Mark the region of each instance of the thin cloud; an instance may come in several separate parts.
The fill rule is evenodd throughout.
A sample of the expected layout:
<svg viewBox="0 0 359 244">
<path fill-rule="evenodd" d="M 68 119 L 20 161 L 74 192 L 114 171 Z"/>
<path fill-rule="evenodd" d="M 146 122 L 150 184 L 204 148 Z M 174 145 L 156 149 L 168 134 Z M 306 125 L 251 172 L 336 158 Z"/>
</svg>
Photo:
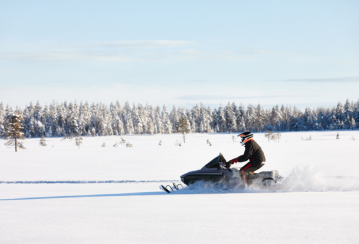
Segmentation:
<svg viewBox="0 0 359 244">
<path fill-rule="evenodd" d="M 177 56 L 184 58 L 188 60 L 195 60 L 216 61 L 243 61 L 255 58 L 261 55 L 274 55 L 279 53 L 272 50 L 256 48 L 258 49 L 254 49 L 232 50 L 207 50 L 187 49 L 183 49 L 176 52 Z"/>
<path fill-rule="evenodd" d="M 265 55 L 272 54 L 272 51 L 263 49 L 245 49 L 241 51 L 221 50 L 207 50 L 187 49 L 183 46 L 193 44 L 193 42 L 187 41 L 155 40 L 149 40 L 145 41 L 126 41 L 91 44 L 77 45 L 81 50 L 60 50 L 44 52 L 0 52 L 0 60 L 13 61 L 35 62 L 52 61 L 78 61 L 85 62 L 89 61 L 104 62 L 134 63 L 139 62 L 179 62 L 202 61 L 242 61 L 254 58 L 260 55 Z M 107 48 L 109 47 L 116 47 L 114 48 Z"/>
<path fill-rule="evenodd" d="M 218 80 L 189 80 L 185 82 L 194 83 L 210 83 L 221 82 Z"/>
<path fill-rule="evenodd" d="M 91 51 L 78 51 L 76 52 L 6 52 L 0 53 L 0 60 L 21 61 L 105 61 L 126 62 L 130 62 L 134 61 L 130 58 L 116 54 L 107 52 Z"/>
<path fill-rule="evenodd" d="M 128 41 L 108 42 L 93 44 L 77 45 L 75 46 L 90 47 L 106 47 L 127 48 L 143 48 L 147 49 L 156 48 L 169 48 L 178 47 L 186 45 L 193 43 L 194 42 L 178 40 L 180 41 L 172 40 L 145 40 L 141 41 Z"/>
<path fill-rule="evenodd" d="M 328 78 L 310 79 L 290 79 L 284 80 L 282 81 L 295 82 L 339 82 L 337 83 L 346 82 L 359 82 L 359 76 L 353 76 L 355 77 L 350 77 L 332 78 Z"/>
</svg>

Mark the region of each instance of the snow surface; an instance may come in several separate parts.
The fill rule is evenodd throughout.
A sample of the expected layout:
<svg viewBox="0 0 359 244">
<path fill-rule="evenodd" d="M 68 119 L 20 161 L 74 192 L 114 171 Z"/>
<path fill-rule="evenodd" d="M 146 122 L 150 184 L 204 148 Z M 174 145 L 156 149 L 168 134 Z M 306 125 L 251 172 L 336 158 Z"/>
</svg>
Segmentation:
<svg viewBox="0 0 359 244">
<path fill-rule="evenodd" d="M 75 145 L 75 141 L 52 138 L 46 139 L 48 147 L 39 146 L 40 138 L 24 140 L 26 149 L 16 152 L 0 143 L 0 243 L 227 243 L 234 242 L 265 243 L 359 243 L 359 131 L 340 131 L 340 140 L 336 139 L 336 132 L 309 132 L 283 133 L 280 142 L 268 142 L 263 133 L 255 133 L 255 139 L 265 151 L 267 163 L 260 171 L 277 169 L 285 178 L 280 189 L 274 190 L 252 189 L 225 191 L 209 187 L 192 190 L 185 189 L 170 195 L 157 189 L 159 185 L 179 180 L 180 175 L 200 168 L 221 152 L 227 160 L 243 154 L 244 147 L 232 142 L 232 134 L 189 134 L 183 147 L 175 146 L 175 140 L 182 141 L 182 135 L 122 136 L 132 144 L 134 148 L 126 148 L 124 144 L 113 147 L 116 142 L 120 143 L 120 136 L 102 137 L 85 137 L 80 150 Z M 206 144 L 208 138 L 213 146 Z M 310 136 L 313 140 L 304 140 Z M 162 139 L 162 146 L 157 145 Z M 101 147 L 104 142 L 108 147 Z"/>
</svg>

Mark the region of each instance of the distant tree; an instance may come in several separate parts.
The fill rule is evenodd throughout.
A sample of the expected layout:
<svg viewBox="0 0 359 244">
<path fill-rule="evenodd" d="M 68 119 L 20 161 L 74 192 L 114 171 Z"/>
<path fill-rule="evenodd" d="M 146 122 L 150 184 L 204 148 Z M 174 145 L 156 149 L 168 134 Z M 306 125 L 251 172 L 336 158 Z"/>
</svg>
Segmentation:
<svg viewBox="0 0 359 244">
<path fill-rule="evenodd" d="M 346 118 L 345 114 L 345 110 L 341 102 L 338 102 L 335 112 L 337 120 L 342 121 L 344 121 Z"/>
<path fill-rule="evenodd" d="M 352 125 L 353 111 L 351 104 L 349 101 L 349 99 L 347 99 L 345 105 L 344 104 L 345 116 L 345 122 L 344 120 L 345 129 L 351 129 L 352 127 Z"/>
<path fill-rule="evenodd" d="M 354 119 L 357 127 L 359 127 L 359 108 L 355 108 L 354 113 Z"/>
<path fill-rule="evenodd" d="M 354 130 L 354 128 L 355 130 L 357 126 L 355 121 L 353 117 L 351 120 L 350 127 L 350 129 Z"/>
<path fill-rule="evenodd" d="M 80 146 L 83 142 L 82 143 L 83 138 L 79 136 L 75 138 L 75 141 L 76 147 L 77 145 L 80 150 Z"/>
<path fill-rule="evenodd" d="M 13 113 L 12 112 L 5 116 L 4 124 L 3 126 L 4 128 L 2 133 L 5 140 L 9 140 L 4 144 L 7 146 L 15 146 L 15 152 L 17 152 L 17 148 L 26 149 L 21 142 L 18 142 L 18 140 L 24 140 L 24 133 L 20 131 L 24 130 L 23 129 L 22 123 L 24 119 L 22 114 L 21 112 L 17 112 Z"/>
<path fill-rule="evenodd" d="M 226 127 L 227 132 L 235 132 L 237 128 L 235 113 L 233 110 L 234 110 L 233 106 L 229 103 L 228 104 L 224 110 L 225 115 Z"/>
<path fill-rule="evenodd" d="M 5 111 L 3 103 L 0 103 L 0 138 L 4 129 L 4 121 Z"/>
<path fill-rule="evenodd" d="M 163 109 L 162 118 L 164 130 L 164 133 L 169 134 L 173 133 L 172 132 L 172 125 L 165 105 L 164 104 Z"/>
<path fill-rule="evenodd" d="M 170 114 L 170 120 L 172 124 L 173 133 L 174 132 L 176 132 L 176 125 L 178 121 L 178 116 L 177 111 L 175 106 L 173 106 L 172 112 Z"/>
<path fill-rule="evenodd" d="M 223 106 L 220 106 L 217 112 L 217 118 L 218 126 L 220 131 L 218 132 L 225 132 L 227 131 L 226 122 L 225 113 L 222 107 Z"/>
<path fill-rule="evenodd" d="M 178 133 L 182 133 L 183 135 L 183 140 L 185 144 L 185 134 L 190 132 L 190 126 L 188 121 L 186 117 L 184 116 L 182 116 L 179 120 L 179 121 L 176 125 L 176 130 Z"/>
<path fill-rule="evenodd" d="M 40 145 L 43 146 L 47 146 L 46 140 L 44 136 L 42 136 L 40 140 Z"/>
</svg>

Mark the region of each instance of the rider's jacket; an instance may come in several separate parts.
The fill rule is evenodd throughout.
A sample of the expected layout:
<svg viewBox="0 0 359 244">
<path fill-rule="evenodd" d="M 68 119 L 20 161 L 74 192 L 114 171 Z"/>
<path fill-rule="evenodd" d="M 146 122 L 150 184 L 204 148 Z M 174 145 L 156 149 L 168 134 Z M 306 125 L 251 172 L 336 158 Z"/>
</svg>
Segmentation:
<svg viewBox="0 0 359 244">
<path fill-rule="evenodd" d="M 244 154 L 238 157 L 238 162 L 243 162 L 247 160 L 260 162 L 264 162 L 266 161 L 265 156 L 260 146 L 253 140 L 252 140 L 245 143 L 245 150 Z"/>
</svg>

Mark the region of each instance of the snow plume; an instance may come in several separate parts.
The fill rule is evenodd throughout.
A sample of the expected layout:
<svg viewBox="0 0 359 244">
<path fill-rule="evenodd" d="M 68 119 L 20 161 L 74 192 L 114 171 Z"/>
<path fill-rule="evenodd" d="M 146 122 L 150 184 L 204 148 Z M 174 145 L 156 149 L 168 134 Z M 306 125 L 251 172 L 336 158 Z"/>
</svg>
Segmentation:
<svg viewBox="0 0 359 244">
<path fill-rule="evenodd" d="M 320 172 L 316 172 L 312 166 L 305 168 L 299 166 L 294 168 L 290 175 L 283 179 L 279 187 L 280 191 L 300 192 L 301 191 L 323 191 L 327 190 L 328 185 L 326 180 Z"/>
<path fill-rule="evenodd" d="M 359 177 L 344 177 L 338 176 L 326 177 L 320 172 L 315 170 L 313 166 L 304 168 L 302 167 L 297 167 L 293 169 L 292 173 L 287 177 L 283 179 L 279 187 L 279 191 L 301 192 L 310 191 L 359 191 Z"/>
</svg>

